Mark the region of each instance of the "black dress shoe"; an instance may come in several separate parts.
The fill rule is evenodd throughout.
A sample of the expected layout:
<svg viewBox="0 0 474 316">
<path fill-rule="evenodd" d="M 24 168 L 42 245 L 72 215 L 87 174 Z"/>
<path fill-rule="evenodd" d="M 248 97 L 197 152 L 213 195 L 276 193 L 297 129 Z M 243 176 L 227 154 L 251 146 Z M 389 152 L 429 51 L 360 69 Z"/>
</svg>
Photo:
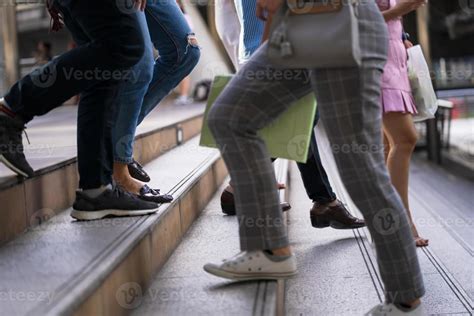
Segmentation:
<svg viewBox="0 0 474 316">
<path fill-rule="evenodd" d="M 158 189 L 152 189 L 146 185 L 145 185 L 140 189 L 140 193 L 138 195 L 139 198 L 145 201 L 148 201 L 162 204 L 163 203 L 169 203 L 173 201 L 173 196 L 168 194 L 160 194 L 160 190 Z"/>
<path fill-rule="evenodd" d="M 221 204 L 222 212 L 227 215 L 236 215 L 236 211 L 235 204 L 234 194 L 226 190 L 224 190 L 221 195 Z M 280 205 L 281 207 L 283 212 L 287 211 L 291 209 L 291 205 L 287 202 L 281 202 Z"/>
<path fill-rule="evenodd" d="M 137 161 L 133 160 L 133 162 L 128 164 L 128 169 L 131 176 L 133 178 L 142 182 L 150 182 L 151 179 L 150 178 L 143 168 Z"/>
<path fill-rule="evenodd" d="M 19 120 L 2 115 L 0 118 L 0 160 L 3 164 L 16 173 L 24 177 L 33 177 L 34 171 L 27 161 L 24 154 L 24 149 L 22 141 L 22 133 L 25 128 L 23 123 Z"/>
<path fill-rule="evenodd" d="M 312 226 L 316 228 L 320 228 L 331 227 L 337 229 L 350 229 L 364 227 L 366 222 L 362 219 L 359 219 L 350 214 L 343 204 L 339 201 L 337 201 L 338 204 L 334 206 L 322 205 L 315 203 L 310 211 L 310 215 Z"/>
</svg>

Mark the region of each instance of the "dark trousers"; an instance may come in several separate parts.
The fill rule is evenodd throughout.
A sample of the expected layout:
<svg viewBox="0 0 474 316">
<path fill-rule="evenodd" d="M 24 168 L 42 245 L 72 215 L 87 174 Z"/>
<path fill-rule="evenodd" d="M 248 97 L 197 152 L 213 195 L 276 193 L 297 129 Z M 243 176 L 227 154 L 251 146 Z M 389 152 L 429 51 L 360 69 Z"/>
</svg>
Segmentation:
<svg viewBox="0 0 474 316">
<path fill-rule="evenodd" d="M 111 129 L 114 121 L 117 92 L 125 76 L 129 75 L 128 70 L 140 60 L 144 51 L 144 41 L 135 12 L 116 6 L 121 1 L 109 0 L 56 0 L 56 5 L 63 15 L 67 26 L 80 46 L 62 55 L 23 78 L 10 89 L 5 99 L 14 112 L 27 123 L 35 116 L 42 115 L 57 107 L 73 96 L 82 93 L 78 111 L 77 133 L 78 161 L 81 189 L 95 188 L 112 183 L 113 157 L 111 135 Z"/>
<path fill-rule="evenodd" d="M 333 191 L 324 168 L 322 165 L 315 136 L 313 131 L 311 142 L 311 146 L 307 162 L 297 164 L 301 174 L 305 189 L 309 198 L 315 202 L 326 204 L 337 198 Z M 314 124 L 315 127 L 319 119 L 319 112 L 317 109 Z"/>
</svg>

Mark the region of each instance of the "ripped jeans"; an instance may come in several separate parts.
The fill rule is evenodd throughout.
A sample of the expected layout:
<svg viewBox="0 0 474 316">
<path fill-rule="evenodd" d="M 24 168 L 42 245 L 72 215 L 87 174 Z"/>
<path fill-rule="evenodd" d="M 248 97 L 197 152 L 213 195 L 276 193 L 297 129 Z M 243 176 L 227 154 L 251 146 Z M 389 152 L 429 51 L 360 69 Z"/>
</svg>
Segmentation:
<svg viewBox="0 0 474 316">
<path fill-rule="evenodd" d="M 145 53 L 141 61 L 133 67 L 129 77 L 121 89 L 118 103 L 115 125 L 113 132 L 114 158 L 116 162 L 129 163 L 133 162 L 133 146 L 136 128 L 143 120 L 159 103 L 165 97 L 193 70 L 200 57 L 200 50 L 194 35 L 189 26 L 181 10 L 175 1 L 164 1 L 148 0 L 145 13 L 140 13 L 140 22 L 144 36 L 147 40 Z M 159 58 L 155 61 L 153 55 L 153 46 L 159 51 Z"/>
</svg>

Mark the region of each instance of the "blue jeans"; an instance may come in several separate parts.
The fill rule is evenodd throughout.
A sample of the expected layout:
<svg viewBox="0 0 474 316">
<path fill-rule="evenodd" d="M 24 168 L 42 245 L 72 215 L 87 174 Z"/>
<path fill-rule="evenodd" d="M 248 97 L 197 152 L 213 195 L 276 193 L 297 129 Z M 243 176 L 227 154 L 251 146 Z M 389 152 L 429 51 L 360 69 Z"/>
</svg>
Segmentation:
<svg viewBox="0 0 474 316">
<path fill-rule="evenodd" d="M 251 56 L 260 46 L 266 23 L 256 17 L 256 0 L 234 0 L 235 5 L 238 17 L 242 27 L 241 28 L 239 44 L 239 63 L 241 64 L 249 60 Z"/>
<path fill-rule="evenodd" d="M 128 76 L 130 68 L 140 61 L 143 54 L 144 41 L 135 13 L 128 14 L 118 9 L 116 0 L 80 0 L 56 0 L 56 5 L 63 15 L 65 23 L 79 47 L 63 54 L 37 70 L 24 77 L 11 88 L 5 99 L 12 110 L 26 123 L 30 121 L 36 116 L 40 116 L 59 106 L 74 95 L 82 94 L 78 109 L 77 131 L 78 165 L 80 177 L 80 189 L 91 189 L 112 183 L 113 152 L 112 129 L 119 92 L 124 79 Z"/>
<path fill-rule="evenodd" d="M 114 157 L 116 162 L 129 163 L 133 162 L 133 146 L 136 128 L 143 120 L 157 105 L 165 97 L 193 70 L 200 57 L 200 49 L 196 44 L 192 44 L 189 39 L 193 34 L 181 10 L 174 0 L 162 1 L 148 0 L 145 13 L 140 15 L 140 23 L 145 37 L 151 39 L 147 41 L 144 57 L 132 70 L 132 75 L 128 83 L 123 86 L 121 93 L 113 136 L 114 142 Z M 152 49 L 153 45 L 159 52 L 159 58 L 154 62 Z"/>
</svg>

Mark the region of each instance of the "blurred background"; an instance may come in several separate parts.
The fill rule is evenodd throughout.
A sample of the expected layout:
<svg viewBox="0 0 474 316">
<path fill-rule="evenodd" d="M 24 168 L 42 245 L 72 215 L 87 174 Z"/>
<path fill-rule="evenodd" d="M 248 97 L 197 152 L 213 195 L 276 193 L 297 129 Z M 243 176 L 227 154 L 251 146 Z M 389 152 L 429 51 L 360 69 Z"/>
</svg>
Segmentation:
<svg viewBox="0 0 474 316">
<path fill-rule="evenodd" d="M 421 135 L 418 149 L 426 152 L 429 160 L 439 163 L 443 160 L 447 164 L 455 161 L 457 167 L 462 166 L 471 168 L 459 170 L 464 174 L 471 169 L 474 151 L 474 44 L 474 0 L 447 1 L 443 0 L 430 0 L 429 5 L 406 17 L 404 21 L 405 30 L 410 34 L 412 43 L 421 44 L 431 70 L 431 76 L 439 99 L 450 101 L 438 111 L 437 119 L 417 126 Z M 2 39 L 0 43 L 0 94 L 4 93 L 9 85 L 39 65 L 76 46 L 66 29 L 54 34 L 49 32 L 50 19 L 45 7 L 44 0 L 3 0 L 0 6 L 0 26 Z M 215 31 L 213 1 L 204 0 L 183 3 L 192 20 L 204 52 L 204 59 L 191 76 L 193 85 L 204 79 L 211 79 L 216 73 L 232 69 Z"/>
</svg>

